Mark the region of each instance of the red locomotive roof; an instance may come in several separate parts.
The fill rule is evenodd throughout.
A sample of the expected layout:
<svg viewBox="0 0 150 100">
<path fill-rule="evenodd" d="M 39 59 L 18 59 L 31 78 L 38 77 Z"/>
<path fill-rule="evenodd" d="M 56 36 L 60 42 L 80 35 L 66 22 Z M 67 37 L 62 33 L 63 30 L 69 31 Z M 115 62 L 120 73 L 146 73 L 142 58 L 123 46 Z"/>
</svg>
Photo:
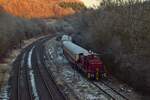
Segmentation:
<svg viewBox="0 0 150 100">
<path fill-rule="evenodd" d="M 89 63 L 93 63 L 102 64 L 102 61 L 99 59 L 93 59 L 89 61 L 91 62 Z"/>
</svg>

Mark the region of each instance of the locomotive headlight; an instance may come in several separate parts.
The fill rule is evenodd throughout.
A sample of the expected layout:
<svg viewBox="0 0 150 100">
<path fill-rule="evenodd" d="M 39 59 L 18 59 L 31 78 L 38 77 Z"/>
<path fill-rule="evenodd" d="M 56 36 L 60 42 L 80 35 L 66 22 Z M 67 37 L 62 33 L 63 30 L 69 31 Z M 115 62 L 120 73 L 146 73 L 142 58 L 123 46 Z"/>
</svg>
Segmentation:
<svg viewBox="0 0 150 100">
<path fill-rule="evenodd" d="M 99 70 L 97 67 L 96 69 L 97 73 Z"/>
<path fill-rule="evenodd" d="M 100 69 L 96 68 L 96 80 L 99 80 L 99 70 Z"/>
</svg>

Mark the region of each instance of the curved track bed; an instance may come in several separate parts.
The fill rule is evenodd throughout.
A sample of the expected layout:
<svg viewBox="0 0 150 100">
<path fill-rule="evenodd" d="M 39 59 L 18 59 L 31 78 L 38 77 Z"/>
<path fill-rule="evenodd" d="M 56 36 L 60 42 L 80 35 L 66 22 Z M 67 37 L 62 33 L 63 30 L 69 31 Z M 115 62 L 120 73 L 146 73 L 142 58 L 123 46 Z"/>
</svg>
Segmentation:
<svg viewBox="0 0 150 100">
<path fill-rule="evenodd" d="M 66 98 L 62 92 L 60 91 L 55 82 L 52 75 L 51 76 L 51 72 L 49 72 L 44 64 L 44 51 L 43 44 L 48 40 L 52 38 L 52 36 L 48 36 L 43 38 L 42 38 L 33 43 L 24 49 L 23 49 L 21 53 L 17 58 L 13 64 L 13 70 L 12 75 L 9 82 L 11 87 L 10 90 L 10 100 L 66 100 Z"/>
</svg>

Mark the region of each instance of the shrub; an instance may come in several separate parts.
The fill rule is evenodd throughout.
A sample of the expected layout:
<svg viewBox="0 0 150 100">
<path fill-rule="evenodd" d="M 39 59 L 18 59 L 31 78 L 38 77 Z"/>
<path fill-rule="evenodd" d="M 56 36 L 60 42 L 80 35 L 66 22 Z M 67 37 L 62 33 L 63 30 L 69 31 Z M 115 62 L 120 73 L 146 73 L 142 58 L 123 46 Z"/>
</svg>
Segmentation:
<svg viewBox="0 0 150 100">
<path fill-rule="evenodd" d="M 86 8 L 84 4 L 75 2 L 61 2 L 59 5 L 63 8 L 72 8 L 74 10 L 78 11 L 82 9 L 85 9 Z"/>
</svg>

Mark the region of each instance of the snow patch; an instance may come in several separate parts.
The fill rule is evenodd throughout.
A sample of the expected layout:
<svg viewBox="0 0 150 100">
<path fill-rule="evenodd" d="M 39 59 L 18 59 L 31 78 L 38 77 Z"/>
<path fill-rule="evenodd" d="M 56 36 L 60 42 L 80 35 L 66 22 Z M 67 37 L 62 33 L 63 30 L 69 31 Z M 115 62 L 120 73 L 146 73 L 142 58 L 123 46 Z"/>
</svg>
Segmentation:
<svg viewBox="0 0 150 100">
<path fill-rule="evenodd" d="M 35 47 L 33 47 L 29 53 L 28 60 L 28 68 L 30 69 L 29 72 L 31 85 L 33 94 L 35 98 L 33 99 L 35 100 L 39 100 L 39 98 L 36 87 L 35 83 L 35 79 L 34 74 L 32 67 L 32 61 L 31 61 L 33 50 Z"/>
<path fill-rule="evenodd" d="M 0 93 L 0 99 L 3 100 L 9 100 L 9 96 L 8 91 L 10 87 L 8 84 L 4 86 L 1 90 L 2 93 Z"/>
</svg>

